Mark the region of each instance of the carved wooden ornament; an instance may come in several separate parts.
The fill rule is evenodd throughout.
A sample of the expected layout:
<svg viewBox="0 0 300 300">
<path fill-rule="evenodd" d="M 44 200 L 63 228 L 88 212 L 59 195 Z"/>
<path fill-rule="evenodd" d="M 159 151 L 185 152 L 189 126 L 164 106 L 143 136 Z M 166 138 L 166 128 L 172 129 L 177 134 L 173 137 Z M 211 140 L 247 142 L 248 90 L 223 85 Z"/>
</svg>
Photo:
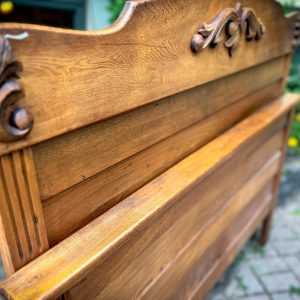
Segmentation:
<svg viewBox="0 0 300 300">
<path fill-rule="evenodd" d="M 228 50 L 231 57 L 240 45 L 241 36 L 245 36 L 247 41 L 256 40 L 260 40 L 265 31 L 265 27 L 252 8 L 245 7 L 240 3 L 238 3 L 235 8 L 226 8 L 217 16 L 213 22 L 209 24 L 203 23 L 196 34 L 193 36 L 191 48 L 193 52 L 198 53 L 208 47 L 215 48 L 222 41 Z"/>
<path fill-rule="evenodd" d="M 14 60 L 12 48 L 9 42 L 8 38 L 15 38 L 12 36 L 2 36 L 0 38 L 0 142 L 7 142 L 16 140 L 24 137 L 31 131 L 33 124 L 33 116 L 24 108 L 18 107 L 17 104 L 20 99 L 24 97 L 23 91 L 19 81 L 20 74 L 22 71 L 22 67 L 21 63 Z"/>
</svg>

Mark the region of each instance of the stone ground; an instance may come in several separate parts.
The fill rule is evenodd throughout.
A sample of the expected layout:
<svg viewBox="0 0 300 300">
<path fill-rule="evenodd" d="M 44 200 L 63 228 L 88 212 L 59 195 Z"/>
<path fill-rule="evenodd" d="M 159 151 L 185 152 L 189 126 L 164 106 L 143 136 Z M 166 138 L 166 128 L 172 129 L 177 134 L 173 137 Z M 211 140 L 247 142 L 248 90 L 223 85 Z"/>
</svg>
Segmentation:
<svg viewBox="0 0 300 300">
<path fill-rule="evenodd" d="M 275 214 L 269 243 L 264 247 L 259 246 L 255 241 L 249 241 L 232 265 L 225 274 L 223 278 L 215 287 L 206 300 L 293 300 L 300 299 L 300 160 L 289 159 L 283 172 L 281 188 L 278 207 Z"/>
</svg>

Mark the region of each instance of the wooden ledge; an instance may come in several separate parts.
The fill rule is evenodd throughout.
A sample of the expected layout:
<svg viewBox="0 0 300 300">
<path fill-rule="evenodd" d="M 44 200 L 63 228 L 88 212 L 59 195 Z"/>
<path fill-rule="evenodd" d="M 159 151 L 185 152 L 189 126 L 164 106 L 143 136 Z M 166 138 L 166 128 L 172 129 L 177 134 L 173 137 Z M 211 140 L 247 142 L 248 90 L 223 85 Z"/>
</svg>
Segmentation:
<svg viewBox="0 0 300 300">
<path fill-rule="evenodd" d="M 300 95 L 293 95 L 289 94 L 281 97 L 267 106 L 263 108 L 228 131 L 188 157 L 136 192 L 106 213 L 83 228 L 2 282 L 0 286 L 2 295 L 9 299 L 53 299 L 61 295 L 84 278 L 88 271 L 106 259 L 119 248 L 164 211 L 178 200 L 182 194 L 188 191 L 215 169 L 226 162 L 231 156 L 235 154 L 256 136 L 268 128 L 292 109 L 300 99 Z"/>
</svg>

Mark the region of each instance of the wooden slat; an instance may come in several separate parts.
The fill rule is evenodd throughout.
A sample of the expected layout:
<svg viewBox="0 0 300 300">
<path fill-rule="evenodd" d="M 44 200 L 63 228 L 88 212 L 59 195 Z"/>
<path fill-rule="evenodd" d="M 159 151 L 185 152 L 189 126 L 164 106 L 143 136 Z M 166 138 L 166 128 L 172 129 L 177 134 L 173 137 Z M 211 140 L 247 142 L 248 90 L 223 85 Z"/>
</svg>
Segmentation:
<svg viewBox="0 0 300 300">
<path fill-rule="evenodd" d="M 162 279 L 164 272 L 175 274 L 186 274 L 175 267 L 179 265 L 178 260 L 182 254 L 186 256 L 187 249 L 196 236 L 201 234 L 205 231 L 209 231 L 208 223 L 220 216 L 225 206 L 230 206 L 239 201 L 245 206 L 256 194 L 278 171 L 280 154 L 273 151 L 278 150 L 282 135 L 280 134 L 276 136 L 276 142 L 271 151 L 270 145 L 261 146 L 265 152 L 259 161 L 255 161 L 258 155 L 258 150 L 249 159 L 244 170 L 252 163 L 260 171 L 255 174 L 254 168 L 244 176 L 234 170 L 234 166 L 242 164 L 245 160 L 243 152 L 241 160 L 232 159 L 226 165 L 212 174 L 191 191 L 185 194 L 180 201 L 173 206 L 156 220 L 148 228 L 119 250 L 116 256 L 112 256 L 91 274 L 87 278 L 89 279 L 77 285 L 69 294 L 70 298 L 83 299 L 92 299 L 97 297 L 107 299 L 124 297 L 128 299 L 140 298 L 149 287 L 149 283 L 153 283 L 159 295 L 148 298 L 153 299 L 168 299 L 171 295 L 163 294 L 172 292 L 178 284 L 175 280 L 166 282 Z M 199 255 L 211 244 L 204 242 L 198 250 Z M 167 226 L 161 226 L 157 223 L 163 223 Z M 219 181 L 218 189 L 214 188 Z M 231 179 L 224 180 L 226 176 Z M 151 235 L 151 239 L 145 238 Z M 228 217 L 228 222 L 232 221 Z M 155 227 L 159 226 L 160 230 Z"/>
<path fill-rule="evenodd" d="M 24 150 L 1 156 L 1 161 L 0 176 L 1 180 L 0 185 L 0 197 L 1 233 L 1 254 L 7 274 L 9 275 L 48 249 L 48 243 L 42 210 L 32 158 L 31 149 L 24 149 Z M 36 193 L 31 192 L 36 189 Z"/>
<path fill-rule="evenodd" d="M 283 15 L 281 6 L 273 0 L 258 1 L 254 0 L 245 0 L 242 4 L 252 7 L 266 27 L 266 33 L 260 41 L 250 43 L 241 37 L 240 46 L 233 58 L 228 55 L 228 51 L 222 46 L 204 51 L 196 55 L 191 50 L 191 41 L 200 24 L 212 22 L 222 10 L 236 4 L 231 0 L 200 1 L 196 0 L 153 0 L 128 2 L 120 19 L 115 25 L 102 31 L 90 32 L 72 31 L 32 25 L 8 24 L 1 24 L 1 33 L 20 33 L 26 31 L 30 34 L 27 39 L 20 41 L 11 41 L 17 59 L 23 62 L 25 73 L 23 80 L 26 96 L 22 104 L 31 110 L 35 118 L 35 127 L 27 139 L 7 145 L 0 144 L 0 154 L 45 140 L 50 138 L 136 108 L 160 99 L 257 65 L 271 59 L 285 55 L 292 51 L 293 29 Z M 243 90 L 244 85 L 237 85 L 233 88 L 238 93 Z"/>
<path fill-rule="evenodd" d="M 207 227 L 201 230 L 187 243 L 183 247 L 177 254 L 165 267 L 163 266 L 160 274 L 153 279 L 151 281 L 139 295 L 140 298 L 149 299 L 166 299 L 172 296 L 172 292 L 180 283 L 183 277 L 201 257 L 203 254 L 222 233 L 224 229 L 230 225 L 234 220 L 238 218 L 240 214 L 247 204 L 249 204 L 256 195 L 275 175 L 279 170 L 280 155 L 277 152 L 265 167 L 265 169 L 260 172 L 235 195 L 227 204 L 224 209 L 220 211 L 212 217 L 211 221 L 206 225 Z M 116 291 L 111 290 L 113 295 Z M 272 202 L 270 198 L 268 202 Z"/>
<path fill-rule="evenodd" d="M 257 106 L 267 95 L 271 95 L 276 87 L 272 85 L 265 90 L 241 101 L 237 104 L 219 112 L 209 118 L 194 125 L 174 136 L 159 143 L 139 154 L 131 157 L 125 161 L 105 171 L 83 183 L 43 202 L 43 206 L 49 242 L 52 246 L 91 221 L 146 183 L 163 172 L 184 157 L 191 153 L 230 126 L 252 108 Z M 164 153 L 168 153 L 167 158 Z"/>
<path fill-rule="evenodd" d="M 42 200 L 58 193 L 149 147 L 155 144 L 235 102 L 278 81 L 281 77 L 285 64 L 285 58 L 283 57 L 248 70 L 174 96 L 103 122 L 37 145 L 33 149 L 34 158 L 37 170 L 38 179 Z M 257 99 L 253 100 L 254 96 L 248 101 L 253 101 L 257 106 L 266 99 L 279 96 L 280 92 L 278 87 L 273 86 L 273 90 L 265 93 L 264 97 L 258 92 Z M 229 86 L 243 86 L 239 93 L 234 89 L 228 89 Z M 255 75 L 256 81 L 252 80 Z"/>
<path fill-rule="evenodd" d="M 238 253 L 238 252 L 254 232 L 270 210 L 272 196 L 272 183 L 270 183 L 254 198 L 240 214 L 238 218 L 232 223 L 212 245 L 183 279 L 179 286 L 176 287 L 173 292 L 172 299 L 205 299 L 205 296 L 217 281 L 221 275 L 234 259 Z"/>
<path fill-rule="evenodd" d="M 205 178 L 242 149 L 257 140 L 262 141 L 267 133 L 274 131 L 274 125 L 283 124 L 287 113 L 296 102 L 299 97 L 288 95 L 256 113 L 187 158 L 117 205 L 108 212 L 86 226 L 73 235 L 62 242 L 9 278 L 1 283 L 2 292 L 17 298 L 20 294 L 22 299 L 47 298 L 57 297 L 82 280 L 93 267 L 98 267 L 113 253 L 133 237 L 136 233 L 140 232 L 171 206 L 175 204 L 182 196 Z M 49 278 L 49 274 L 55 270 L 56 276 Z M 26 285 L 22 283 L 26 277 Z"/>
</svg>

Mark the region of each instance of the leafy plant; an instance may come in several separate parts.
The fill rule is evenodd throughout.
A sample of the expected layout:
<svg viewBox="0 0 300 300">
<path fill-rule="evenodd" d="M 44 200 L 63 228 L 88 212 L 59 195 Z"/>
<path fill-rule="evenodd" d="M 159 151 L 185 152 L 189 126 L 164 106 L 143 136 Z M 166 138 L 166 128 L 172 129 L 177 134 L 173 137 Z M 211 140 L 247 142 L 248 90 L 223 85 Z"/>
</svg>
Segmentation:
<svg viewBox="0 0 300 300">
<path fill-rule="evenodd" d="M 123 8 L 126 1 L 127 0 L 109 0 L 109 2 L 107 8 L 111 14 L 110 20 L 112 24 L 117 18 L 118 18 Z M 98 0 L 100 1 L 102 0 Z"/>
<path fill-rule="evenodd" d="M 290 294 L 291 294 L 295 295 L 300 296 L 300 287 L 297 287 L 291 286 L 289 290 Z"/>
</svg>

